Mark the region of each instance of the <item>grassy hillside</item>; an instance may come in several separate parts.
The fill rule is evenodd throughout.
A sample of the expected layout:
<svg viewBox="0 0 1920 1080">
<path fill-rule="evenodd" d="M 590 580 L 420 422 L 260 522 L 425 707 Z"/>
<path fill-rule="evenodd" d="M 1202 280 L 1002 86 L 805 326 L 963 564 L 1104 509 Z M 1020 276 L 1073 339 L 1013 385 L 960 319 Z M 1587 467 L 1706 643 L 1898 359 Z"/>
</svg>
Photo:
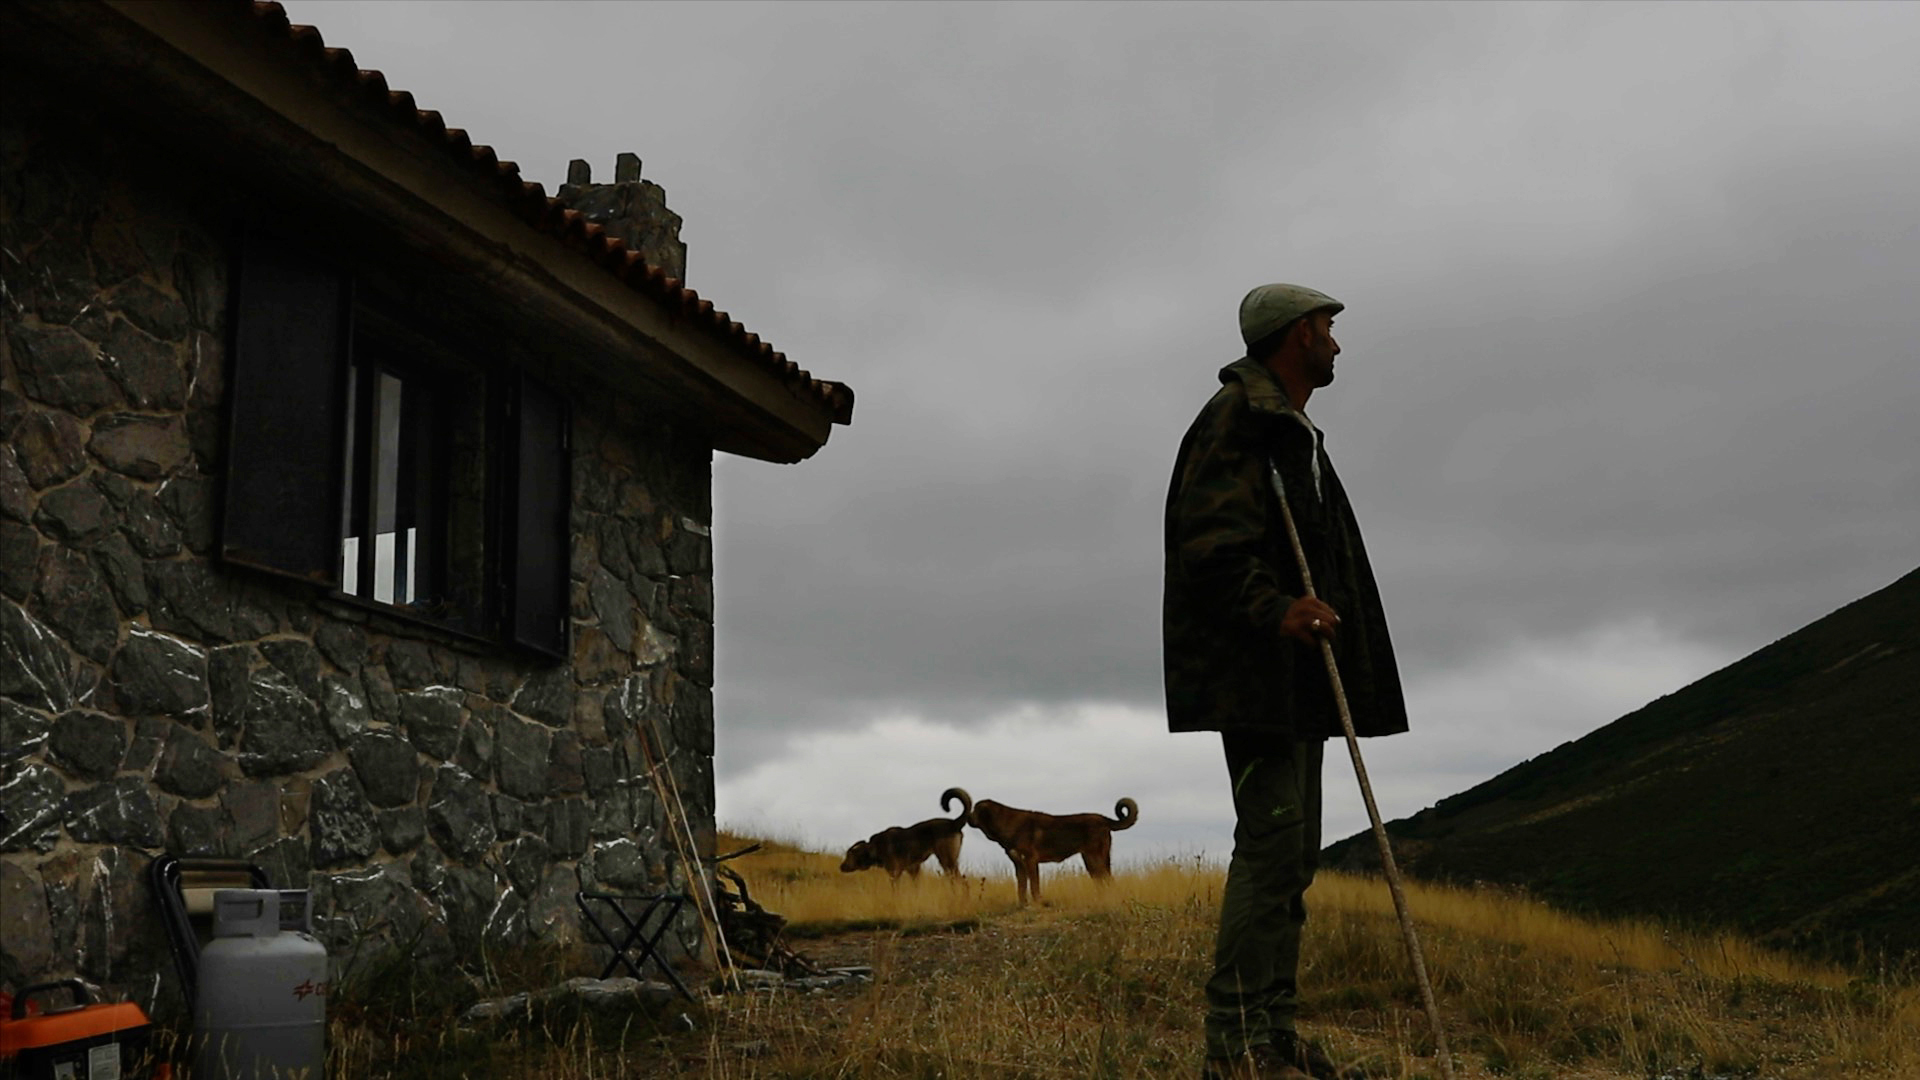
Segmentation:
<svg viewBox="0 0 1920 1080">
<path fill-rule="evenodd" d="M 476 1030 L 451 1022 L 470 997 L 548 984 L 592 966 L 552 949 L 495 968 L 495 981 L 448 1000 L 444 973 L 400 964 L 378 979 L 349 981 L 330 1004 L 329 1078 L 611 1080 L 630 1077 L 795 1080 L 1154 1080 L 1195 1075 L 1200 1057 L 1201 982 L 1209 965 L 1223 873 L 1218 866 L 1187 859 L 1120 867 L 1104 889 L 1073 867 L 1047 879 L 1048 906 L 1018 910 L 1007 874 L 949 882 L 932 875 L 891 887 L 882 873 L 838 874 L 838 856 L 773 845 L 734 862 L 759 900 L 794 919 L 794 946 L 824 966 L 869 966 L 872 980 L 817 990 L 755 990 L 672 1003 L 660 1017 L 544 1015 L 517 1027 Z M 1643 921 L 1577 919 L 1501 890 L 1413 887 L 1411 895 L 1461 1080 L 1634 1080 L 1765 1076 L 1771 1080 L 1883 1080 L 1920 1075 L 1920 991 L 1905 981 L 1860 978 L 1846 969 L 1773 955 L 1729 935 L 1689 936 Z M 1314 887 L 1303 967 L 1303 1024 L 1339 1055 L 1369 1062 L 1379 1080 L 1435 1080 L 1433 1049 L 1385 891 L 1377 881 L 1326 875 Z"/>
<path fill-rule="evenodd" d="M 1558 905 L 1597 912 L 1650 914 L 1681 922 L 1734 928 L 1770 944 L 1844 957 L 1879 954 L 1920 955 L 1920 709 L 1920 570 L 1673 694 L 1389 827 L 1397 858 L 1409 873 L 1428 879 L 1516 884 Z M 1356 870 L 1378 866 L 1372 839 L 1363 833 L 1329 847 L 1330 864 Z"/>
</svg>

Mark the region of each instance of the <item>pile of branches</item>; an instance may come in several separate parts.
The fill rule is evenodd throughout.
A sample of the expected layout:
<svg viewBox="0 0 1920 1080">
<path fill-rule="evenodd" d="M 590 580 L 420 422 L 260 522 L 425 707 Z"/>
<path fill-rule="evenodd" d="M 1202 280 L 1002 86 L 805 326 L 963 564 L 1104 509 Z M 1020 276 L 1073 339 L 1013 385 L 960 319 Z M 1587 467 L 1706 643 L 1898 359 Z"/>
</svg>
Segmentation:
<svg viewBox="0 0 1920 1080">
<path fill-rule="evenodd" d="M 714 859 L 714 900 L 721 934 L 736 967 L 774 971 L 788 978 L 821 974 L 821 970 L 808 959 L 785 944 L 783 934 L 787 921 L 783 916 L 767 910 L 752 898 L 746 882 L 737 872 L 721 864 L 759 849 L 759 843 Z"/>
</svg>

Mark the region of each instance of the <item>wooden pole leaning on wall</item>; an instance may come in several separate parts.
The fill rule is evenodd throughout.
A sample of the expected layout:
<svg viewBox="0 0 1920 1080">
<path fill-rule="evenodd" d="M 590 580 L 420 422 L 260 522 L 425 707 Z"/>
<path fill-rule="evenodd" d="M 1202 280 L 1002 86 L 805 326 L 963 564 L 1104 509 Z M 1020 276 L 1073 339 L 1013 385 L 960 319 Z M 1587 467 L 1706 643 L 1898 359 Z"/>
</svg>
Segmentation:
<svg viewBox="0 0 1920 1080">
<path fill-rule="evenodd" d="M 1403 939 L 1416 978 L 1435 1043 L 1436 1060 L 1443 1080 L 1454 1080 L 1451 1055 L 1417 935 L 1387 833 L 1380 816 L 1362 756 L 1331 642 L 1324 636 L 1317 639 L 1331 683 L 1338 714 L 1402 932 Z M 1316 596 L 1312 576 L 1277 467 L 1269 465 L 1272 485 L 1280 504 L 1283 520 L 1307 596 Z"/>
<path fill-rule="evenodd" d="M 677 785 L 670 768 L 653 749 L 659 741 L 657 728 L 649 716 L 645 730 L 636 729 L 651 784 L 660 800 L 670 842 L 678 855 L 687 876 L 704 942 L 720 970 L 722 981 L 737 986 L 737 975 L 718 910 Z"/>
</svg>

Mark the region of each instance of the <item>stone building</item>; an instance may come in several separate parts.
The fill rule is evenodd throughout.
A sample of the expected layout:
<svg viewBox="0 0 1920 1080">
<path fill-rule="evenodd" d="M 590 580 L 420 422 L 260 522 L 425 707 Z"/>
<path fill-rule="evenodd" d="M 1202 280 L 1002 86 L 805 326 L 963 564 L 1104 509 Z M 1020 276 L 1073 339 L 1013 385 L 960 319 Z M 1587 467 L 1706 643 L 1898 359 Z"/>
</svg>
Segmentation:
<svg viewBox="0 0 1920 1080">
<path fill-rule="evenodd" d="M 335 957 L 396 942 L 430 959 L 476 959 L 483 947 L 577 939 L 576 888 L 632 889 L 683 879 L 657 785 L 677 787 L 699 847 L 713 844 L 713 614 L 710 473 L 715 450 L 784 463 L 808 458 L 852 415 L 851 391 L 811 376 L 685 287 L 678 219 L 625 155 L 612 185 L 594 185 L 579 162 L 557 198 L 270 4 L 25 0 L 0 6 L 0 431 L 0 986 L 76 974 L 163 1007 L 173 981 L 143 871 L 157 852 L 249 857 L 282 885 L 314 888 L 317 922 Z M 698 948 L 690 915 L 678 936 Z"/>
</svg>

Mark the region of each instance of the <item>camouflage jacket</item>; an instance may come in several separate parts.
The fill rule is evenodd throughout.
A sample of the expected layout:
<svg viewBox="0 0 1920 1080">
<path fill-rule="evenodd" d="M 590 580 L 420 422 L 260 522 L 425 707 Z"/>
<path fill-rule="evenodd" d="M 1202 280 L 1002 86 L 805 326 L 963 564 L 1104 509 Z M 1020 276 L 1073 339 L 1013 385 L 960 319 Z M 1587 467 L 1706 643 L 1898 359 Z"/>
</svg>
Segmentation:
<svg viewBox="0 0 1920 1080">
<path fill-rule="evenodd" d="M 1263 366 L 1244 359 L 1220 371 L 1222 385 L 1184 435 L 1166 503 L 1163 650 L 1169 728 L 1174 731 L 1262 728 L 1294 741 L 1340 736 L 1341 731 L 1328 675 L 1318 650 L 1281 635 L 1279 628 L 1287 607 L 1304 592 L 1272 479 L 1277 470 L 1298 528 L 1318 595 L 1342 616 L 1335 656 L 1358 735 L 1394 734 L 1408 729 L 1405 704 L 1381 601 L 1350 503 L 1321 444 L 1320 433 L 1291 405 L 1284 390 Z"/>
</svg>

